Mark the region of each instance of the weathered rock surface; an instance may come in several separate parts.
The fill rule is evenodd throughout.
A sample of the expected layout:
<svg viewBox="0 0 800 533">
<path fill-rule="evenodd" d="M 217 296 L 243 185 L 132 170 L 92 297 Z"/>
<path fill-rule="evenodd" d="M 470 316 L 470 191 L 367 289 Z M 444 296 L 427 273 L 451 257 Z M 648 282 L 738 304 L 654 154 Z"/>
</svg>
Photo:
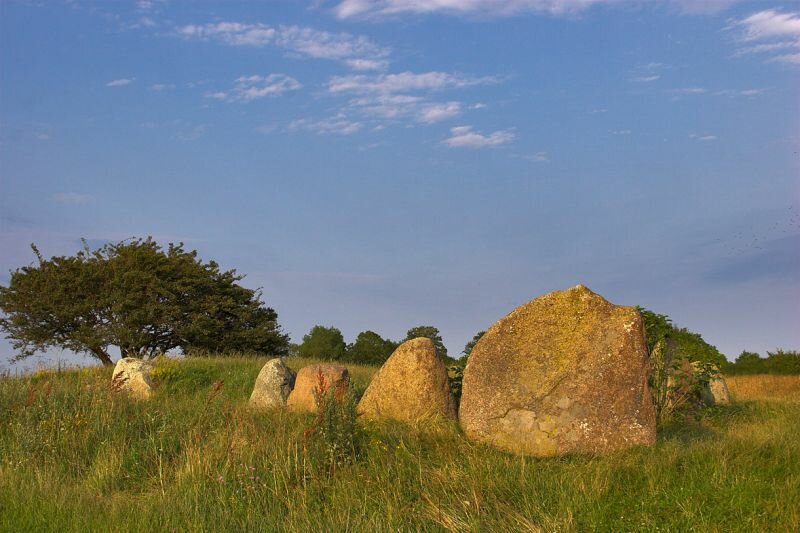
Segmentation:
<svg viewBox="0 0 800 533">
<path fill-rule="evenodd" d="M 715 405 L 725 405 L 730 404 L 730 393 L 726 382 L 722 374 L 718 374 L 710 380 L 709 385 L 711 395 L 713 398 Z"/>
<path fill-rule="evenodd" d="M 613 305 L 581 284 L 568 290 L 549 293 L 517 308 L 493 325 L 474 347 L 464 374 L 459 420 L 466 437 L 517 453 L 546 456 L 575 452 L 604 452 L 640 444 L 653 445 L 656 436 L 655 413 L 648 387 L 649 365 L 642 320 L 636 308 Z"/>
<path fill-rule="evenodd" d="M 345 367 L 334 364 L 317 364 L 302 368 L 297 374 L 294 388 L 287 398 L 287 406 L 293 410 L 314 412 L 318 409 L 314 395 L 314 389 L 320 386 L 320 379 L 327 391 L 333 388 L 342 391 L 348 389 L 350 379 L 349 372 Z"/>
<path fill-rule="evenodd" d="M 152 377 L 152 365 L 142 360 L 134 358 L 123 358 L 118 361 L 113 372 L 112 377 L 111 388 L 115 391 L 128 393 L 130 396 L 141 399 L 146 399 L 150 397 L 155 387 Z"/>
<path fill-rule="evenodd" d="M 427 338 L 416 338 L 405 342 L 398 347 L 374 376 L 358 405 L 358 413 L 373 419 L 387 418 L 410 422 L 433 417 L 456 418 L 455 405 L 449 386 L 447 370 L 443 362 L 437 355 L 433 342 Z"/>
<path fill-rule="evenodd" d="M 724 377 L 715 365 L 708 366 L 696 361 L 690 361 L 684 359 L 670 369 L 667 382 L 668 392 L 668 401 L 675 405 L 687 401 L 694 401 L 695 407 L 719 405 L 726 405 L 730 403 L 730 394 Z"/>
<path fill-rule="evenodd" d="M 288 397 L 294 387 L 296 377 L 296 373 L 287 366 L 281 358 L 276 358 L 267 362 L 262 368 L 258 375 L 249 401 L 251 406 L 258 408 L 272 408 L 285 406 Z"/>
</svg>

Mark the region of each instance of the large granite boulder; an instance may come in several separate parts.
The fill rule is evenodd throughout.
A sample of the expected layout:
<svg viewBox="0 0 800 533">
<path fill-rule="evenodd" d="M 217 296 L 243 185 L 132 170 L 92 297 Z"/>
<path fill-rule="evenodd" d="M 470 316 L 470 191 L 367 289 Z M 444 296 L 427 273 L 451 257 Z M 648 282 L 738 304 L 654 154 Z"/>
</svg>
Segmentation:
<svg viewBox="0 0 800 533">
<path fill-rule="evenodd" d="M 288 367 L 281 358 L 276 358 L 267 362 L 262 368 L 258 375 L 249 401 L 251 406 L 258 408 L 268 408 L 281 407 L 285 406 L 288 397 L 294 387 L 296 376 L 295 372 Z"/>
<path fill-rule="evenodd" d="M 142 360 L 134 358 L 124 358 L 119 360 L 114 369 L 112 376 L 111 389 L 114 391 L 127 393 L 132 397 L 139 399 L 147 399 L 152 395 L 155 385 L 152 379 L 152 365 Z"/>
<path fill-rule="evenodd" d="M 297 374 L 294 388 L 288 396 L 287 405 L 291 410 L 300 411 L 316 412 L 317 404 L 314 392 L 321 387 L 327 390 L 346 391 L 349 386 L 350 379 L 349 372 L 345 367 L 334 364 L 317 364 L 302 368 Z"/>
<path fill-rule="evenodd" d="M 449 386 L 447 370 L 443 362 L 437 355 L 433 342 L 427 338 L 416 338 L 405 342 L 398 347 L 374 376 L 358 405 L 358 413 L 372 419 L 388 418 L 409 422 L 414 422 L 421 419 L 436 417 L 453 419 L 456 415 L 454 402 Z"/>
<path fill-rule="evenodd" d="M 649 362 L 641 316 L 636 308 L 619 306 L 610 303 L 584 286 L 579 285 L 568 290 L 549 293 L 517 308 L 493 325 L 472 350 L 464 375 L 459 421 L 468 438 L 521 454 L 548 456 L 573 452 L 605 452 L 641 444 L 650 445 L 656 441 L 655 412 L 648 386 Z"/>
</svg>

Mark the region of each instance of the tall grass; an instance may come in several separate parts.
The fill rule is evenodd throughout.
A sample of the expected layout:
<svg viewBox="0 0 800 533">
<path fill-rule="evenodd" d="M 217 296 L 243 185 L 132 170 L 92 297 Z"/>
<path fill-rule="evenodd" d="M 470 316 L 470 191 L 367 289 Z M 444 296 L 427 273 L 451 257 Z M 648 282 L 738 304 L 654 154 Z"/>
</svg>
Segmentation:
<svg viewBox="0 0 800 533">
<path fill-rule="evenodd" d="M 338 467 L 333 475 L 314 464 L 315 456 L 303 453 L 303 436 L 316 417 L 287 411 L 255 412 L 246 406 L 253 382 L 265 359 L 241 358 L 224 359 L 191 358 L 175 363 L 165 362 L 161 385 L 150 401 L 135 401 L 109 391 L 111 370 L 100 368 L 0 379 L 0 531 L 439 531 L 800 531 L 800 404 L 749 400 L 709 410 L 703 418 L 664 427 L 655 448 L 642 447 L 604 456 L 581 455 L 542 459 L 515 456 L 464 440 L 455 424 L 407 426 L 397 423 L 361 422 L 361 446 L 354 462 Z M 349 366 L 356 388 L 365 388 L 375 368 Z M 294 369 L 311 362 L 289 359 Z"/>
<path fill-rule="evenodd" d="M 730 391 L 736 400 L 771 400 L 795 402 L 800 402 L 800 375 L 785 375 L 758 374 L 754 375 L 742 375 L 725 377 Z"/>
</svg>

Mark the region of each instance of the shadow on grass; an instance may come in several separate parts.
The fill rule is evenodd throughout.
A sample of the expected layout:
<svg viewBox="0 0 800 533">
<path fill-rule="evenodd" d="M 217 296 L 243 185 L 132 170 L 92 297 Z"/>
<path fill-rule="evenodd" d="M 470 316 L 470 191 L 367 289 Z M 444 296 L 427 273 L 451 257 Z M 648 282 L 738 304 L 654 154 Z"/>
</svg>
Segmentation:
<svg viewBox="0 0 800 533">
<path fill-rule="evenodd" d="M 760 407 L 756 401 L 747 401 L 725 405 L 710 407 L 696 413 L 686 413 L 678 415 L 658 427 L 658 442 L 678 441 L 683 444 L 713 439 L 718 436 L 719 432 L 732 424 L 746 422 L 759 417 L 760 413 Z"/>
</svg>

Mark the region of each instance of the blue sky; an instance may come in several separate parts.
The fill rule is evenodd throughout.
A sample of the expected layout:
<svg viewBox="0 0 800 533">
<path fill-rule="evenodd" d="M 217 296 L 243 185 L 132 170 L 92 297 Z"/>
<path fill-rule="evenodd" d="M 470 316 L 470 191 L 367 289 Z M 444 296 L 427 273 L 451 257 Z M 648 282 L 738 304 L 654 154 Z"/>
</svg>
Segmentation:
<svg viewBox="0 0 800 533">
<path fill-rule="evenodd" d="M 0 283 L 7 283 L 9 270 L 32 262 L 31 241 L 47 256 L 75 253 L 83 236 L 93 244 L 151 234 L 163 243 L 176 240 L 246 275 L 245 285 L 264 288 L 265 299 L 296 342 L 315 324 L 338 326 L 349 340 L 366 328 L 397 340 L 413 325 L 437 325 L 454 356 L 472 336 L 526 300 L 582 282 L 615 303 L 647 306 L 702 334 L 732 359 L 743 350 L 800 349 L 800 6 L 794 2 L 581 0 L 382 0 L 236 2 L 72 2 L 4 1 L 0 8 Z"/>
</svg>

